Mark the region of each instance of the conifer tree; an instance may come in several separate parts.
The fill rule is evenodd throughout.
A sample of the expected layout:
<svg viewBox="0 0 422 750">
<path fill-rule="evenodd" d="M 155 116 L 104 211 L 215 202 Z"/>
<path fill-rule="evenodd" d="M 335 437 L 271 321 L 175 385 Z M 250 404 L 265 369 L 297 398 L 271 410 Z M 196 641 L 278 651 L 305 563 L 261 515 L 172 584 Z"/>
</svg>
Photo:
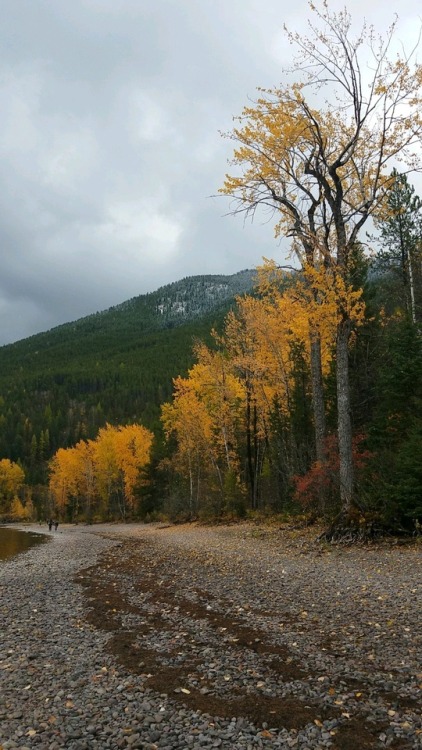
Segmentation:
<svg viewBox="0 0 422 750">
<path fill-rule="evenodd" d="M 404 295 L 405 307 L 413 323 L 421 322 L 422 318 L 422 202 L 419 196 L 415 194 L 415 189 L 408 181 L 407 174 L 400 174 L 394 169 L 392 176 L 394 181 L 388 194 L 387 203 L 384 215 L 380 217 L 377 223 L 380 230 L 380 238 L 382 247 L 376 258 L 376 266 L 399 277 Z"/>
</svg>

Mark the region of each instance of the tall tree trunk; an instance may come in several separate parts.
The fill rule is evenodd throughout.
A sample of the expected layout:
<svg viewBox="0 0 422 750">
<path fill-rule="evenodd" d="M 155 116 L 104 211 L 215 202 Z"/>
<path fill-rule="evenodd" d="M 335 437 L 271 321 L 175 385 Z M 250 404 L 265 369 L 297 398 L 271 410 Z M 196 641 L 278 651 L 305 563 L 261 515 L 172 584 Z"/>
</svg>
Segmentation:
<svg viewBox="0 0 422 750">
<path fill-rule="evenodd" d="M 410 304 L 412 323 L 416 324 L 417 320 L 416 313 L 415 288 L 413 269 L 412 260 L 412 255 L 410 251 L 408 254 L 408 268 L 409 276 L 410 298 Z"/>
<path fill-rule="evenodd" d="M 311 372 L 312 394 L 312 402 L 314 423 L 316 458 L 318 462 L 323 463 L 325 459 L 325 443 L 326 431 L 325 410 L 322 373 L 321 352 L 321 343 L 319 334 L 316 332 L 312 332 L 310 338 L 310 356 Z"/>
<path fill-rule="evenodd" d="M 337 335 L 336 364 L 337 374 L 337 398 L 338 420 L 338 434 L 340 469 L 340 496 L 343 515 L 348 516 L 353 506 L 354 474 L 353 464 L 352 433 L 349 375 L 349 366 L 348 345 L 350 333 L 350 321 L 346 319 L 339 324 Z"/>
<path fill-rule="evenodd" d="M 416 309 L 415 300 L 414 279 L 412 263 L 412 252 L 409 246 L 409 239 L 407 242 L 403 225 L 403 218 L 399 216 L 399 226 L 400 246 L 402 273 L 403 283 L 407 305 L 413 324 L 416 324 Z M 409 287 L 409 293 L 407 293 L 407 287 Z"/>
<path fill-rule="evenodd" d="M 253 489 L 254 503 L 254 508 L 258 509 L 260 502 L 260 477 L 261 473 L 260 456 L 260 440 L 258 436 L 257 424 L 258 420 L 257 409 L 256 403 L 253 404 L 253 426 L 254 448 L 254 485 Z"/>
<path fill-rule="evenodd" d="M 188 456 L 188 460 L 189 482 L 189 510 L 191 519 L 193 515 L 193 505 L 194 501 L 193 492 L 193 473 L 190 450 Z"/>
<path fill-rule="evenodd" d="M 246 407 L 246 422 L 247 456 L 248 474 L 249 478 L 251 505 L 252 509 L 256 509 L 255 481 L 256 465 L 254 461 L 254 449 L 252 437 L 252 426 L 251 403 L 251 397 L 249 388 L 247 388 L 246 398 L 247 396 Z"/>
<path fill-rule="evenodd" d="M 326 429 L 325 410 L 321 355 L 321 343 L 319 333 L 313 332 L 310 337 L 310 354 L 311 374 L 312 396 L 312 403 L 314 426 L 314 437 L 315 443 L 316 459 L 321 465 L 325 463 L 325 447 Z M 318 504 L 320 513 L 324 516 L 326 504 L 324 489 L 321 485 L 318 490 Z"/>
</svg>

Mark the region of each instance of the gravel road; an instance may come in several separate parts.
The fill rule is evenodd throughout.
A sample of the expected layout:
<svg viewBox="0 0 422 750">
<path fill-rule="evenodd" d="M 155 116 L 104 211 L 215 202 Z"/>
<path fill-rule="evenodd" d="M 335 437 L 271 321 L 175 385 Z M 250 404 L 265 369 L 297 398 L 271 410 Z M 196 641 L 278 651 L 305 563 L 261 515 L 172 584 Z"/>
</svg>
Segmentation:
<svg viewBox="0 0 422 750">
<path fill-rule="evenodd" d="M 79 527 L 64 526 L 48 535 L 51 541 L 0 564 L 0 749 L 27 748 L 77 750 L 135 748 L 167 750 L 289 748 L 300 750 L 367 750 L 371 748 L 422 749 L 420 702 L 422 682 L 421 647 L 421 545 L 331 546 L 315 543 L 316 530 L 275 529 L 247 524 L 214 527 L 144 525 Z"/>
</svg>

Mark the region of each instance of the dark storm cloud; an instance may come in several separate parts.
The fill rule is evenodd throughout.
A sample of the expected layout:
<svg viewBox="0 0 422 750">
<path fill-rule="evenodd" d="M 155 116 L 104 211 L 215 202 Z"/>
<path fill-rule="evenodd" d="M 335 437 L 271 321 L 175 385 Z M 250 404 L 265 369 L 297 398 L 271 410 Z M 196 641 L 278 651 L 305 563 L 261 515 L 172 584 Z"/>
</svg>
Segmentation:
<svg viewBox="0 0 422 750">
<path fill-rule="evenodd" d="M 288 13 L 277 0 L 74 0 L 65 3 L 54 0 L 4 0 L 1 7 L 0 42 L 0 199 L 0 343 L 5 343 L 105 308 L 179 278 L 198 273 L 230 273 L 260 263 L 262 256 L 282 255 L 264 218 L 245 225 L 242 220 L 223 216 L 230 210 L 226 199 L 212 199 L 223 180 L 231 145 L 219 137 L 260 86 L 276 84 L 289 51 L 281 32 L 284 21 L 299 25 L 307 15 L 307 4 L 302 0 Z"/>
</svg>

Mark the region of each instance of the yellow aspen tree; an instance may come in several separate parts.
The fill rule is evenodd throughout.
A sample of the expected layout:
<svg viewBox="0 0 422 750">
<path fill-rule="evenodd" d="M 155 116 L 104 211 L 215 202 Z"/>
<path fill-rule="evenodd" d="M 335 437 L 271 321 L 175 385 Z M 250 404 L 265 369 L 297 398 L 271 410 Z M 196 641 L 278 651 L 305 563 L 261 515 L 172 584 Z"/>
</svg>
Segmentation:
<svg viewBox="0 0 422 750">
<path fill-rule="evenodd" d="M 142 425 L 133 424 L 126 426 L 122 426 L 118 428 L 114 435 L 117 464 L 122 474 L 125 514 L 128 507 L 132 512 L 134 508 L 135 498 L 134 490 L 136 486 L 141 480 L 141 473 L 146 467 L 150 460 L 151 447 L 153 442 L 153 433 Z"/>
<path fill-rule="evenodd" d="M 270 346 L 275 354 L 279 346 L 284 353 L 284 359 L 290 369 L 290 382 L 286 378 L 286 367 L 279 373 L 273 368 L 273 377 L 280 378 L 280 384 L 290 385 L 286 390 L 286 404 L 290 413 L 290 394 L 295 393 L 296 379 L 295 367 L 296 351 L 302 351 L 312 373 L 313 334 L 318 337 L 321 376 L 327 375 L 331 366 L 335 350 L 337 328 L 339 323 L 339 299 L 356 328 L 363 320 L 365 308 L 362 299 L 362 290 L 355 290 L 340 277 L 330 274 L 330 269 L 307 266 L 300 274 L 296 273 L 288 277 L 285 273 L 275 267 L 274 262 L 267 261 L 264 266 L 258 269 L 258 289 L 265 304 L 268 321 L 266 328 L 269 333 L 264 333 L 263 340 L 265 346 Z M 326 504 L 322 486 L 318 498 L 319 509 L 323 512 Z M 282 404 L 282 394 L 278 393 L 278 401 Z M 294 437 L 291 431 L 292 448 L 294 448 Z M 281 358 L 277 355 L 276 362 Z"/>
<path fill-rule="evenodd" d="M 215 497 L 214 512 L 219 512 L 225 509 L 229 511 L 243 506 L 245 487 L 241 480 L 240 469 L 240 444 L 243 440 L 244 430 L 244 413 L 245 391 L 243 385 L 233 372 L 232 364 L 224 348 L 211 349 L 202 343 L 194 348 L 198 361 L 189 373 L 189 380 L 198 397 L 205 408 L 210 419 L 212 447 L 210 454 L 218 480 Z M 218 336 L 214 334 L 215 342 L 219 343 Z"/>
<path fill-rule="evenodd" d="M 12 515 L 20 520 L 31 521 L 35 519 L 35 511 L 32 500 L 32 489 L 26 485 L 24 485 L 20 488 L 19 493 L 20 497 L 16 495 L 12 504 Z"/>
<path fill-rule="evenodd" d="M 107 423 L 105 427 L 100 429 L 94 442 L 95 448 L 94 459 L 96 483 L 98 492 L 108 515 L 114 515 L 115 509 L 119 509 L 120 515 L 124 516 L 124 499 L 122 493 L 122 476 L 116 449 L 116 442 L 117 428 Z"/>
<path fill-rule="evenodd" d="M 269 460 L 275 413 L 287 423 L 290 418 L 295 377 L 294 372 L 295 366 L 293 349 L 300 338 L 292 333 L 292 318 L 301 311 L 297 304 L 293 305 L 272 285 L 265 288 L 259 289 L 261 297 L 244 296 L 238 299 L 236 309 L 228 314 L 221 343 L 226 350 L 232 371 L 242 385 L 244 392 L 243 401 L 247 467 L 252 507 L 257 508 L 260 503 L 259 485 L 265 461 Z"/>
<path fill-rule="evenodd" d="M 227 317 L 222 342 L 227 350 L 229 359 L 234 373 L 242 384 L 244 391 L 244 420 L 245 428 L 247 469 L 252 509 L 259 507 L 259 479 L 264 460 L 269 429 L 270 415 L 276 395 L 273 380 L 269 377 L 270 365 L 262 344 L 262 337 L 258 334 L 268 326 L 263 303 L 249 296 L 237 300 L 237 310 L 229 313 Z M 284 400 L 282 409 L 286 406 Z"/>
<path fill-rule="evenodd" d="M 78 454 L 73 447 L 66 449 L 60 448 L 49 462 L 49 487 L 54 504 L 57 511 L 62 518 L 65 514 L 68 506 L 73 499 L 75 503 L 71 517 L 78 517 L 79 512 L 78 495 L 78 477 L 80 469 L 80 460 Z"/>
<path fill-rule="evenodd" d="M 237 300 L 237 309 L 227 316 L 223 339 L 234 371 L 244 384 L 246 395 L 246 433 L 248 472 L 251 491 L 252 507 L 258 507 L 258 483 L 266 452 L 271 443 L 273 429 L 272 425 L 275 414 L 286 424 L 291 422 L 295 385 L 295 371 L 298 345 L 309 342 L 308 323 L 304 301 L 298 293 L 288 288 L 281 290 L 274 280 L 269 283 L 269 272 L 258 286 L 260 297 L 244 297 Z M 268 264 L 266 271 L 271 271 Z"/>
<path fill-rule="evenodd" d="M 195 516 L 199 509 L 201 501 L 201 482 L 207 463 L 216 466 L 216 459 L 212 439 L 212 430 L 211 419 L 204 405 L 199 398 L 189 379 L 179 377 L 174 380 L 173 402 L 163 404 L 161 412 L 161 418 L 167 439 L 174 434 L 177 441 L 177 451 L 174 458 L 175 470 L 187 479 L 189 488 L 188 504 L 191 517 Z"/>
<path fill-rule="evenodd" d="M 11 502 L 10 513 L 14 520 L 19 521 L 25 520 L 27 517 L 25 512 L 25 508 L 22 502 L 16 495 Z"/>
<path fill-rule="evenodd" d="M 153 434 L 143 426 L 137 424 L 115 427 L 108 424 L 100 430 L 96 440 L 81 441 L 73 448 L 59 449 L 50 462 L 50 489 L 57 508 L 63 514 L 71 500 L 76 501 L 76 516 L 82 504 L 85 517 L 89 522 L 97 512 L 100 516 L 114 514 L 112 504 L 116 501 L 121 517 L 126 518 L 127 510 L 134 510 L 135 496 L 134 492 L 136 484 L 142 480 L 141 473 L 148 463 L 153 439 Z M 101 500 L 103 507 L 98 507 Z"/>
<path fill-rule="evenodd" d="M 98 495 L 96 484 L 95 463 L 95 442 L 91 440 L 86 441 L 82 440 L 73 448 L 75 463 L 75 482 L 77 494 L 83 504 L 85 520 L 91 522 L 95 511 Z"/>
<path fill-rule="evenodd" d="M 334 355 L 337 329 L 339 322 L 340 307 L 345 310 L 356 329 L 364 322 L 365 307 L 362 297 L 363 289 L 355 289 L 340 276 L 334 273 L 328 268 L 308 265 L 300 273 L 288 274 L 276 266 L 275 261 L 265 259 L 265 263 L 257 268 L 258 283 L 257 288 L 261 300 L 266 303 L 268 314 L 278 316 L 279 324 L 284 331 L 284 335 L 287 346 L 293 342 L 301 342 L 307 351 L 309 364 L 311 359 L 311 331 L 315 331 L 319 336 L 322 375 L 326 375 Z"/>
<path fill-rule="evenodd" d="M 234 470 L 238 453 L 237 448 L 237 439 L 241 417 L 242 406 L 244 399 L 244 390 L 240 382 L 233 374 L 231 363 L 224 351 L 218 350 L 212 350 L 204 344 L 198 344 L 195 348 L 195 352 L 198 362 L 189 372 L 189 378 L 196 393 L 204 405 L 211 419 L 212 429 L 218 454 L 222 464 L 229 471 Z"/>
<path fill-rule="evenodd" d="M 232 164 L 234 173 L 227 176 L 221 192 L 236 199 L 234 213 L 254 214 L 258 206 L 268 206 L 275 212 L 275 234 L 294 238 L 293 246 L 303 268 L 329 269 L 329 277 L 348 287 L 351 259 L 362 229 L 370 217 L 376 215 L 385 201 L 391 183 L 390 166 L 399 160 L 410 170 L 421 168 L 420 145 L 422 130 L 422 67 L 415 62 L 415 52 L 393 54 L 396 26 L 394 21 L 385 35 L 379 37 L 365 23 L 357 37 L 353 36 L 351 16 L 346 9 L 336 13 L 324 2 L 320 11 L 310 2 L 309 36 L 288 32 L 288 39 L 298 53 L 293 66 L 294 82 L 263 91 L 256 104 L 244 109 L 239 125 L 228 135 L 236 144 Z M 340 294 L 337 301 L 336 363 L 338 430 L 342 517 L 347 522 L 353 515 L 357 500 L 354 489 L 354 479 L 348 351 L 352 320 Z M 311 330 L 312 350 L 317 360 L 318 334 Z M 322 392 L 313 367 L 313 392 Z"/>
<path fill-rule="evenodd" d="M 10 459 L 5 458 L 0 460 L 0 514 L 6 514 L 10 511 L 12 503 L 18 492 L 24 483 L 25 479 L 25 475 L 23 469 L 16 463 L 11 461 Z"/>
</svg>

